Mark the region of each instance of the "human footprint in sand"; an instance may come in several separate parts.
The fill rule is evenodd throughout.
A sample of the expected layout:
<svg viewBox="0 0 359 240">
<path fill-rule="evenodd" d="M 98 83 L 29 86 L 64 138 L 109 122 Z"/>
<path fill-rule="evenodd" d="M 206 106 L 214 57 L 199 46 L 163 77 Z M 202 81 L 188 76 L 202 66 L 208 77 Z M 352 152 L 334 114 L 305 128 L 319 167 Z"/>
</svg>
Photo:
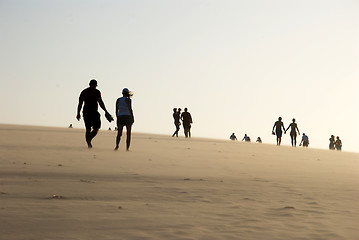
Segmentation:
<svg viewBox="0 0 359 240">
<path fill-rule="evenodd" d="M 83 112 L 83 116 L 85 124 L 86 130 L 85 138 L 88 145 L 88 148 L 92 148 L 92 142 L 91 144 L 92 139 L 96 136 L 101 126 L 100 114 L 98 111 L 98 103 L 105 112 L 105 116 L 110 123 L 113 119 L 106 109 L 105 105 L 101 97 L 101 93 L 97 88 L 96 90 L 97 85 L 97 81 L 94 79 L 92 79 L 89 84 L 89 87 L 83 90 L 80 95 L 77 110 L 77 115 L 76 117 L 78 121 L 81 119 L 80 111 L 84 102 Z"/>
<path fill-rule="evenodd" d="M 127 88 L 124 88 L 122 92 L 123 96 L 117 99 L 116 104 L 117 127 L 118 133 L 116 139 L 116 145 L 114 150 L 118 150 L 120 141 L 122 134 L 124 125 L 125 126 L 126 126 L 127 137 L 126 142 L 126 150 L 128 151 L 130 146 L 131 138 L 131 133 L 132 125 L 134 122 L 134 117 L 132 107 L 132 101 L 130 97 L 133 95 Z"/>
</svg>

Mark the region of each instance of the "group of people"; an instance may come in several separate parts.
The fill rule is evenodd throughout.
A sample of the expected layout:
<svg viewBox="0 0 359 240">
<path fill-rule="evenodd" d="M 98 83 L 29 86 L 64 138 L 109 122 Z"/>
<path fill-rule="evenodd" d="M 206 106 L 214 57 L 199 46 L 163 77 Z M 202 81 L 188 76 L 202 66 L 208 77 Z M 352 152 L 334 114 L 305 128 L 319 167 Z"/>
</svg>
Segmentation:
<svg viewBox="0 0 359 240">
<path fill-rule="evenodd" d="M 292 122 L 285 130 L 284 124 L 281 117 L 280 118 L 279 116 L 278 121 L 275 122 L 272 129 L 272 134 L 277 136 L 276 137 L 278 147 L 281 143 L 281 140 L 283 132 L 284 130 L 284 135 L 290 128 L 290 132 L 291 142 L 292 147 L 296 147 L 297 141 L 297 132 L 299 136 L 300 135 L 300 131 L 299 130 L 295 119 L 293 117 Z M 308 147 L 309 143 L 309 139 L 307 135 L 304 133 L 303 132 L 302 140 L 299 146 Z"/>
<path fill-rule="evenodd" d="M 107 110 L 101 96 L 101 92 L 97 89 L 97 81 L 93 78 L 88 85 L 90 86 L 82 91 L 79 97 L 79 101 L 77 109 L 77 120 L 81 119 L 80 113 L 83 105 L 83 117 L 85 124 L 86 130 L 85 137 L 88 148 L 92 148 L 92 140 L 97 134 L 101 126 L 100 114 L 98 111 L 98 104 L 105 111 L 105 115 L 106 119 L 110 122 L 114 120 L 110 113 Z M 127 131 L 126 148 L 127 152 L 130 147 L 131 137 L 131 133 L 132 125 L 134 122 L 134 117 L 132 107 L 132 101 L 131 99 L 132 93 L 129 89 L 125 88 L 122 91 L 122 97 L 118 98 L 115 104 L 116 113 L 117 121 L 117 129 L 118 133 L 116 139 L 115 150 L 118 150 L 120 141 L 122 134 L 124 126 L 125 126 Z"/>
<path fill-rule="evenodd" d="M 101 126 L 100 114 L 98 111 L 98 104 L 104 110 L 106 119 L 110 122 L 114 120 L 110 113 L 107 110 L 101 96 L 101 92 L 97 89 L 97 81 L 93 78 L 89 83 L 89 87 L 83 90 L 80 95 L 77 110 L 77 120 L 81 119 L 80 113 L 83 106 L 83 117 L 86 129 L 85 137 L 88 148 L 92 148 L 92 140 L 97 134 Z M 126 146 L 126 150 L 129 151 L 131 140 L 131 131 L 134 120 L 134 116 L 132 108 L 132 99 L 131 101 L 132 92 L 125 88 L 122 91 L 122 97 L 118 98 L 115 104 L 117 123 L 117 128 L 118 133 L 116 139 L 115 150 L 118 150 L 124 126 L 127 131 Z M 296 148 L 297 140 L 297 134 L 301 135 L 294 117 L 286 130 L 280 116 L 273 126 L 272 134 L 276 136 L 277 145 L 280 146 L 283 130 L 285 135 L 290 128 L 291 145 Z M 181 114 L 181 108 L 173 108 L 173 118 L 176 129 L 172 136 L 178 137 L 178 133 L 181 125 L 181 120 L 184 130 L 185 138 L 191 137 L 191 131 L 192 117 L 187 108 Z M 329 149 L 332 150 L 336 149 L 338 150 L 342 150 L 342 142 L 338 136 L 331 135 L 329 142 Z M 302 140 L 298 146 L 308 147 L 309 143 L 309 137 L 303 132 Z M 246 133 L 242 141 L 251 142 L 250 138 Z M 237 140 L 237 138 L 233 132 L 229 139 L 233 140 Z M 262 141 L 259 136 L 255 142 L 262 143 Z M 72 124 L 68 127 L 72 128 Z"/>
<path fill-rule="evenodd" d="M 251 142 L 251 138 L 246 134 L 245 134 L 242 140 L 243 141 L 247 142 Z M 237 141 L 237 136 L 236 138 L 235 133 L 232 133 L 230 137 L 229 136 L 230 140 L 235 141 Z M 258 143 L 262 143 L 262 141 L 260 137 L 258 137 L 256 141 Z"/>
<path fill-rule="evenodd" d="M 184 133 L 186 138 L 191 137 L 191 131 L 192 117 L 187 108 L 184 108 L 184 112 L 181 113 L 181 108 L 173 108 L 173 114 L 174 124 L 176 128 L 176 129 L 172 136 L 173 138 L 174 136 L 178 137 L 178 133 L 180 129 L 181 124 L 181 120 L 184 129 Z"/>
<path fill-rule="evenodd" d="M 331 150 L 335 150 L 335 149 L 339 151 L 341 151 L 342 147 L 342 143 L 338 135 L 335 140 L 335 136 L 334 135 L 330 135 L 332 136 L 329 139 L 329 149 Z"/>
</svg>

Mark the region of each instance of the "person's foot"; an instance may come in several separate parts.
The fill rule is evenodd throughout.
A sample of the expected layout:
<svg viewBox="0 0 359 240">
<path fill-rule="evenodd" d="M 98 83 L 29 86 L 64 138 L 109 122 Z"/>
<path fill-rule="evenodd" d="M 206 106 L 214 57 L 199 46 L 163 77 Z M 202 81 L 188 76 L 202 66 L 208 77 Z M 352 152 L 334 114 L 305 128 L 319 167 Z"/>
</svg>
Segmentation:
<svg viewBox="0 0 359 240">
<path fill-rule="evenodd" d="M 88 143 L 88 147 L 89 149 L 92 148 L 92 144 L 88 142 L 87 145 Z"/>
<path fill-rule="evenodd" d="M 114 149 L 114 151 L 117 151 L 119 148 L 119 146 L 116 146 Z"/>
</svg>

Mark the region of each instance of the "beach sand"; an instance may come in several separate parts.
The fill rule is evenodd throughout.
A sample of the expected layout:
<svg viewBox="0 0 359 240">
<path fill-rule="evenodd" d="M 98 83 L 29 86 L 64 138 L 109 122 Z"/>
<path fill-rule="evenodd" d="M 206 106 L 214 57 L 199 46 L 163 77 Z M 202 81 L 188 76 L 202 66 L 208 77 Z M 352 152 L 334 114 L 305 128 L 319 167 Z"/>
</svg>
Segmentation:
<svg viewBox="0 0 359 240">
<path fill-rule="evenodd" d="M 295 148 L 274 145 L 194 138 L 188 139 L 167 136 L 133 133 L 131 150 L 127 153 L 123 136 L 119 151 L 114 151 L 116 132 L 102 129 L 93 141 L 94 149 L 87 149 L 84 137 L 84 129 L 53 128 L 9 125 L 0 125 L 0 240 L 7 240 L 58 240 L 99 239 L 103 240 L 132 239 L 277 239 L 359 239 L 359 154 L 326 150 Z"/>
</svg>

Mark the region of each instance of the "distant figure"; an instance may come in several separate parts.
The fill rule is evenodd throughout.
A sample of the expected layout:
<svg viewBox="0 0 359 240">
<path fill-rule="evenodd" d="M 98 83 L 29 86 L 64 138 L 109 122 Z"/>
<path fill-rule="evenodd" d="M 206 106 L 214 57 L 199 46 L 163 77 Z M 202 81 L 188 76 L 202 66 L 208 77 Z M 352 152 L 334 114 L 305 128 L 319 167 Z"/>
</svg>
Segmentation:
<svg viewBox="0 0 359 240">
<path fill-rule="evenodd" d="M 126 132 L 127 136 L 126 141 L 126 151 L 128 151 L 130 146 L 131 138 L 131 133 L 132 125 L 134 122 L 134 117 L 132 107 L 132 101 L 130 97 L 133 95 L 127 88 L 124 88 L 122 92 L 123 97 L 118 98 L 116 102 L 117 127 L 118 133 L 116 139 L 116 145 L 114 150 L 118 150 L 120 141 L 122 134 L 124 125 L 125 127 L 126 125 Z"/>
<path fill-rule="evenodd" d="M 231 137 L 230 135 L 230 140 L 235 141 L 237 140 L 237 136 L 236 138 L 235 133 L 232 133 Z"/>
<path fill-rule="evenodd" d="M 189 113 L 187 108 L 185 108 L 183 114 L 182 112 L 181 117 L 183 124 L 185 136 L 186 138 L 189 137 L 190 139 L 191 135 L 191 131 L 190 133 L 191 128 L 192 120 L 191 114 Z"/>
<path fill-rule="evenodd" d="M 248 134 L 245 134 L 243 139 L 241 140 L 243 141 L 250 142 L 251 140 L 249 136 L 246 135 Z"/>
<path fill-rule="evenodd" d="M 111 128 L 109 126 L 108 131 L 111 131 Z"/>
<path fill-rule="evenodd" d="M 280 117 L 277 119 L 279 120 L 275 122 L 272 130 L 272 134 L 277 136 L 277 145 L 279 146 L 281 144 L 282 130 L 283 128 L 284 132 L 286 132 L 284 126 L 283 121 L 282 123 L 282 118 Z M 275 133 L 274 131 L 275 128 Z"/>
<path fill-rule="evenodd" d="M 291 141 L 292 147 L 296 147 L 296 142 L 297 132 L 298 130 L 298 135 L 300 135 L 300 133 L 296 123 L 294 122 L 297 121 L 293 118 L 291 123 L 286 130 L 287 132 L 290 127 L 291 129 L 290 135 L 291 137 Z"/>
<path fill-rule="evenodd" d="M 178 137 L 178 133 L 180 129 L 180 124 L 181 126 L 180 120 L 181 116 L 180 118 L 180 113 L 181 109 L 179 108 L 177 112 L 177 108 L 174 108 L 173 110 L 173 114 L 174 122 L 176 129 L 172 136 L 173 138 L 174 136 Z"/>
<path fill-rule="evenodd" d="M 97 88 L 96 90 L 97 85 L 97 81 L 93 78 L 88 85 L 90 86 L 82 91 L 79 97 L 79 101 L 77 109 L 77 115 L 76 117 L 78 121 L 81 119 L 80 111 L 84 102 L 83 112 L 83 116 L 85 124 L 86 130 L 85 138 L 88 145 L 88 148 L 92 148 L 92 142 L 91 144 L 92 139 L 96 136 L 101 126 L 100 114 L 98 111 L 98 103 L 105 112 L 105 115 L 109 122 L 113 120 L 111 115 L 109 114 L 101 97 L 101 93 Z"/>
<path fill-rule="evenodd" d="M 307 135 L 304 133 L 303 134 L 302 139 L 300 144 L 299 145 L 299 146 L 303 145 L 303 147 L 308 147 L 309 143 L 309 139 Z"/>
<path fill-rule="evenodd" d="M 336 150 L 341 151 L 342 147 L 342 143 L 338 135 L 336 138 L 337 140 L 335 142 L 335 146 Z"/>
<path fill-rule="evenodd" d="M 262 143 L 262 141 L 260 137 L 258 137 L 256 141 L 258 143 Z"/>
<path fill-rule="evenodd" d="M 71 124 L 70 123 L 69 128 L 73 128 L 73 125 Z"/>
<path fill-rule="evenodd" d="M 335 150 L 335 136 L 333 135 L 332 134 L 329 140 L 329 149 L 331 150 Z"/>
</svg>

